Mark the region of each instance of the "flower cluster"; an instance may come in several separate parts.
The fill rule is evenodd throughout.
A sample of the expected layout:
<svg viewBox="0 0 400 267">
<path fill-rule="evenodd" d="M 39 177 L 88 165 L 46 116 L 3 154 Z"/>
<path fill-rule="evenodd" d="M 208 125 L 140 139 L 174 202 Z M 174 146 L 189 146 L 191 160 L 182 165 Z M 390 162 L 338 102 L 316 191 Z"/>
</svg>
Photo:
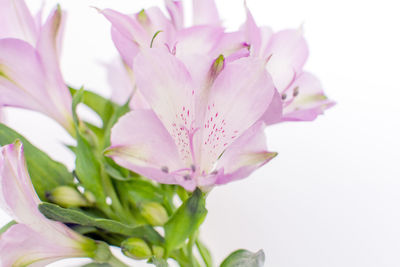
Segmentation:
<svg viewBox="0 0 400 267">
<path fill-rule="evenodd" d="M 213 187 L 247 177 L 278 154 L 267 149 L 264 129 L 270 125 L 287 121 L 311 121 L 334 104 L 324 94 L 317 78 L 302 69 L 309 53 L 301 28 L 273 32 L 270 28 L 258 26 L 246 6 L 247 19 L 239 30 L 229 33 L 223 28 L 214 0 L 193 0 L 193 24 L 188 27 L 184 24 L 183 2 L 179 1 L 165 0 L 167 16 L 157 6 L 134 14 L 123 14 L 111 9 L 98 10 L 112 25 L 111 36 L 125 66 L 109 77 L 124 77 L 124 85 L 119 80 L 114 87 L 116 98 L 109 100 L 89 91 L 69 88 L 63 79 L 59 63 L 64 21 L 63 12 L 58 5 L 42 24 L 41 13 L 32 15 L 23 0 L 0 0 L 0 107 L 10 106 L 38 111 L 52 118 L 65 128 L 77 142 L 71 149 L 76 154 L 76 167 L 72 174 L 60 163 L 54 161 L 13 130 L 4 125 L 0 125 L 0 182 L 0 203 L 14 220 L 0 231 L 0 266 L 42 266 L 47 263 L 68 257 L 89 257 L 99 263 L 108 263 L 114 266 L 126 266 L 110 253 L 107 244 L 120 246 L 124 254 L 134 259 L 148 259 L 157 266 L 165 266 L 165 259 L 172 258 L 182 266 L 201 266 L 191 251 L 196 245 L 206 266 L 211 264 L 207 250 L 198 238 L 198 229 L 206 215 L 205 196 Z M 226 259 L 220 266 L 236 266 L 238 261 L 248 262 L 249 266 L 263 266 L 263 254 L 239 250 Z M 86 104 L 102 118 L 103 125 L 98 127 L 79 118 L 75 108 L 80 104 Z M 178 194 L 182 203 L 178 208 L 172 199 Z M 165 234 L 160 235 L 153 226 L 163 226 Z"/>
</svg>

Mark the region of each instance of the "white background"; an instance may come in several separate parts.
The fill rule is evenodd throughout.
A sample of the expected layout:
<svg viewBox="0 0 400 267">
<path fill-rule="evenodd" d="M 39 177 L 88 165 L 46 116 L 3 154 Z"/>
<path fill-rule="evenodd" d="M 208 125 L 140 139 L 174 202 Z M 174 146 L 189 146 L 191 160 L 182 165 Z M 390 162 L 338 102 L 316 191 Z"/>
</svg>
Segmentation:
<svg viewBox="0 0 400 267">
<path fill-rule="evenodd" d="M 234 249 L 245 248 L 255 251 L 263 247 L 267 256 L 266 267 L 400 267 L 400 105 L 400 51 L 400 6 L 397 0 L 370 1 L 366 0 L 248 0 L 248 4 L 258 23 L 271 25 L 273 29 L 296 28 L 303 23 L 311 53 L 306 68 L 320 77 L 328 95 L 339 104 L 311 123 L 288 123 L 267 128 L 268 142 L 271 150 L 280 152 L 277 158 L 245 180 L 214 189 L 208 200 L 209 215 L 202 229 L 203 239 L 213 252 L 217 263 Z M 109 36 L 110 24 L 90 6 L 109 7 L 127 13 L 137 12 L 144 7 L 155 5 L 162 6 L 162 1 L 142 0 L 58 0 L 69 13 L 63 56 L 63 69 L 66 80 L 74 86 L 84 85 L 105 95 L 110 95 L 102 62 L 108 62 L 117 55 Z M 9 110 L 8 123 L 54 157 L 72 167 L 73 158 L 60 143 L 71 141 L 58 125 L 41 115 L 25 111 Z M 217 0 L 225 25 L 231 30 L 244 22 L 243 0 Z M 40 1 L 30 0 L 29 5 L 34 9 L 40 6 Z M 55 263 L 51 266 L 72 266 L 75 262 Z M 1 224 L 10 220 L 4 213 L 0 213 Z M 188 10 L 191 1 L 183 0 Z M 47 2 L 49 7 L 57 2 L 52 0 Z"/>
</svg>

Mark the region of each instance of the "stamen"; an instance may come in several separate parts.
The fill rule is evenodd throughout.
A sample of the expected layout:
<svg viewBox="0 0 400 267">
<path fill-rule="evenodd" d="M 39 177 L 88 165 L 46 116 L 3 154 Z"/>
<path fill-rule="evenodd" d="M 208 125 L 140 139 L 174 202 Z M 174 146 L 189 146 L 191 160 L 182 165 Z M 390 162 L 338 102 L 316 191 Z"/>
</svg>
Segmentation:
<svg viewBox="0 0 400 267">
<path fill-rule="evenodd" d="M 193 163 L 191 166 L 192 172 L 195 172 L 196 171 L 196 167 Z"/>
<path fill-rule="evenodd" d="M 283 93 L 281 97 L 283 101 L 284 100 L 287 98 L 287 94 L 284 93 L 284 95 Z"/>
<path fill-rule="evenodd" d="M 191 180 L 191 176 L 190 175 L 186 175 L 184 176 L 183 177 L 185 181 Z"/>
<path fill-rule="evenodd" d="M 164 166 L 161 168 L 162 172 L 167 173 L 169 173 L 169 168 L 166 166 Z"/>
<path fill-rule="evenodd" d="M 296 86 L 293 91 L 293 97 L 294 97 L 298 96 L 299 92 L 299 88 L 300 87 Z"/>
</svg>

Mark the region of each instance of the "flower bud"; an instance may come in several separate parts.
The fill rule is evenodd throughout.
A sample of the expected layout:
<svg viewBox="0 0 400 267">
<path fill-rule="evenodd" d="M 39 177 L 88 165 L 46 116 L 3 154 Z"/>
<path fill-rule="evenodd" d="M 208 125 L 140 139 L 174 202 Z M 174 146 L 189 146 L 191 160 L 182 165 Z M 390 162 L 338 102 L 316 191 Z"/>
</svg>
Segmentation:
<svg viewBox="0 0 400 267">
<path fill-rule="evenodd" d="M 93 193 L 87 190 L 85 190 L 84 195 L 84 196 L 90 204 L 94 204 L 96 202 L 96 198 Z"/>
<path fill-rule="evenodd" d="M 90 206 L 90 203 L 82 196 L 78 190 L 70 186 L 59 186 L 51 191 L 51 192 L 46 194 L 46 197 L 52 202 L 66 208 L 71 207 L 81 207 Z"/>
<path fill-rule="evenodd" d="M 161 226 L 165 224 L 168 220 L 168 215 L 164 207 L 160 204 L 156 202 L 150 202 L 144 204 L 140 206 L 140 210 L 141 214 L 147 221 L 150 225 L 155 226 Z"/>
<path fill-rule="evenodd" d="M 158 258 L 163 258 L 164 252 L 164 248 L 162 247 L 153 245 L 152 247 L 153 253 L 154 256 Z"/>
<path fill-rule="evenodd" d="M 150 248 L 147 244 L 146 242 L 141 239 L 137 238 L 129 238 L 122 242 L 121 247 L 123 254 L 131 258 L 139 260 L 144 259 L 146 259 L 152 256 L 152 252 Z"/>
</svg>

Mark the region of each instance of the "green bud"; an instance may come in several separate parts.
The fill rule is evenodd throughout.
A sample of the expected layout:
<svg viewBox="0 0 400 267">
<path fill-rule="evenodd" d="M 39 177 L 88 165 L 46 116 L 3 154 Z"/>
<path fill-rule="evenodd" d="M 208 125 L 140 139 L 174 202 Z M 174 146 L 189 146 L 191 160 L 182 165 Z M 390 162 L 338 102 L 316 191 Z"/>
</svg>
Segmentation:
<svg viewBox="0 0 400 267">
<path fill-rule="evenodd" d="M 150 248 L 147 244 L 146 242 L 141 239 L 137 238 L 129 238 L 122 242 L 121 247 L 123 254 L 131 258 L 139 260 L 146 259 L 152 256 L 152 252 Z"/>
<path fill-rule="evenodd" d="M 83 197 L 77 189 L 69 186 L 59 186 L 46 194 L 47 199 L 48 199 L 52 202 L 66 208 L 73 207 L 81 207 L 90 206 L 89 202 Z"/>
<path fill-rule="evenodd" d="M 85 190 L 84 195 L 84 196 L 86 199 L 90 204 L 94 204 L 96 202 L 96 198 L 92 192 Z"/>
<path fill-rule="evenodd" d="M 164 248 L 159 246 L 154 245 L 152 246 L 153 254 L 154 256 L 158 258 L 163 258 L 164 252 Z"/>
<path fill-rule="evenodd" d="M 140 210 L 141 214 L 147 221 L 150 225 L 155 226 L 161 226 L 165 224 L 168 220 L 168 215 L 164 207 L 160 204 L 156 202 L 150 202 L 144 204 L 140 206 Z"/>
</svg>

